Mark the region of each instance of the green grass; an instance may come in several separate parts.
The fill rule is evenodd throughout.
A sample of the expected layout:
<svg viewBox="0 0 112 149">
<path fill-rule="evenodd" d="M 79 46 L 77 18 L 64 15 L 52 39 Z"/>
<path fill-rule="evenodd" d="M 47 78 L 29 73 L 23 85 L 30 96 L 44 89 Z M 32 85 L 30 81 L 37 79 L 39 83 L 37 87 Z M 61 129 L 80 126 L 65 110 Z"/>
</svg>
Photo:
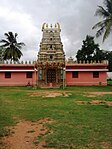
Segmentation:
<svg viewBox="0 0 112 149">
<path fill-rule="evenodd" d="M 30 88 L 24 87 L 0 87 L 0 136 L 6 135 L 10 132 L 4 128 L 7 126 L 17 124 L 15 119 L 23 119 L 31 121 L 36 121 L 40 119 L 47 118 L 54 120 L 54 123 L 46 125 L 53 130 L 53 134 L 49 134 L 45 137 L 39 137 L 46 140 L 48 146 L 52 146 L 56 148 L 64 149 L 73 148 L 78 149 L 82 147 L 82 149 L 88 148 L 93 149 L 103 149 L 102 142 L 105 142 L 112 145 L 112 107 L 104 105 L 92 105 L 88 104 L 84 105 L 80 105 L 76 104 L 76 101 L 86 101 L 97 100 L 112 101 L 112 95 L 105 95 L 97 97 L 87 97 L 85 92 L 98 92 L 96 91 L 103 92 L 108 92 L 112 91 L 112 86 L 102 87 L 68 87 L 64 89 L 72 92 L 69 97 L 58 97 L 52 98 L 33 96 L 29 96 L 29 93 L 35 92 L 39 92 L 41 89 L 36 89 L 29 87 Z M 50 91 L 47 89 L 43 89 L 43 93 L 45 90 Z M 52 90 L 57 90 L 57 89 L 49 89 Z M 59 90 L 63 89 L 58 89 Z"/>
<path fill-rule="evenodd" d="M 107 82 L 109 86 L 112 86 L 112 80 L 110 79 L 108 79 Z"/>
</svg>

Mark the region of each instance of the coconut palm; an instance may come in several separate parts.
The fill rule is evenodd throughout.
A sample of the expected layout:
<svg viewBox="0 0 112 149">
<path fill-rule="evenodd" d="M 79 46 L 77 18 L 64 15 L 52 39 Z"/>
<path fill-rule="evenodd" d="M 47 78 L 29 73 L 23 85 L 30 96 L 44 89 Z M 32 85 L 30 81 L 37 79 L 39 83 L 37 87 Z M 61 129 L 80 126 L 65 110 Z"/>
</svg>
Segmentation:
<svg viewBox="0 0 112 149">
<path fill-rule="evenodd" d="M 17 33 L 13 34 L 12 32 L 9 32 L 4 34 L 6 37 L 6 39 L 2 39 L 0 42 L 1 43 L 3 43 L 0 47 L 4 49 L 4 54 L 3 59 L 5 60 L 18 61 L 21 57 L 23 55 L 21 51 L 20 50 L 25 44 L 21 42 L 19 44 L 17 41 L 17 36 L 18 34 Z"/>
<path fill-rule="evenodd" d="M 104 2 L 105 8 L 101 6 L 98 6 L 98 7 L 95 14 L 97 16 L 99 16 L 103 18 L 103 20 L 94 25 L 92 29 L 94 29 L 99 28 L 99 29 L 96 34 L 96 37 L 98 37 L 102 35 L 103 34 L 104 34 L 103 37 L 103 43 L 107 37 L 108 37 L 112 30 L 112 0 L 104 0 Z"/>
</svg>

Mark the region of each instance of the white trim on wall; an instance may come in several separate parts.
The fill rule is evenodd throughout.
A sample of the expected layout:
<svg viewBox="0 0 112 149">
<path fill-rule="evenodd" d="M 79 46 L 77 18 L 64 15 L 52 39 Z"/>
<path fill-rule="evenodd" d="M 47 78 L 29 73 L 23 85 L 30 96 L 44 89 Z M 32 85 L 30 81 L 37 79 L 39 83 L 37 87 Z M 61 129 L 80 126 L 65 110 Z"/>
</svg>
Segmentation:
<svg viewBox="0 0 112 149">
<path fill-rule="evenodd" d="M 34 72 L 35 70 L 0 70 L 0 72 Z M 38 70 L 36 70 L 36 71 L 37 71 Z"/>
<path fill-rule="evenodd" d="M 108 69 L 66 69 L 66 71 L 79 71 L 77 72 L 81 71 L 85 71 L 87 72 L 94 71 L 108 71 Z"/>
</svg>

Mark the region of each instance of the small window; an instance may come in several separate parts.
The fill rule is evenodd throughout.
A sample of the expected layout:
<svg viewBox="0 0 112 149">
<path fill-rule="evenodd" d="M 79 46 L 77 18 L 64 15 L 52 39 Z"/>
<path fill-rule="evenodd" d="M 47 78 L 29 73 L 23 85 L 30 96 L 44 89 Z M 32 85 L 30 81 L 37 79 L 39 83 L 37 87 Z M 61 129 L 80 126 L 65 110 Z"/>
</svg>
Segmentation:
<svg viewBox="0 0 112 149">
<path fill-rule="evenodd" d="M 52 61 L 53 60 L 53 56 L 51 54 L 50 56 L 50 60 Z"/>
<path fill-rule="evenodd" d="M 5 78 L 11 78 L 11 72 L 5 72 Z"/>
<path fill-rule="evenodd" d="M 73 73 L 72 71 L 72 78 L 78 78 L 78 72 L 74 71 Z"/>
<path fill-rule="evenodd" d="M 52 49 L 52 45 L 50 45 L 50 49 Z"/>
<path fill-rule="evenodd" d="M 99 72 L 95 71 L 97 72 L 93 72 L 93 78 L 99 78 Z"/>
<path fill-rule="evenodd" d="M 32 78 L 32 72 L 27 72 L 26 74 L 26 78 Z"/>
</svg>

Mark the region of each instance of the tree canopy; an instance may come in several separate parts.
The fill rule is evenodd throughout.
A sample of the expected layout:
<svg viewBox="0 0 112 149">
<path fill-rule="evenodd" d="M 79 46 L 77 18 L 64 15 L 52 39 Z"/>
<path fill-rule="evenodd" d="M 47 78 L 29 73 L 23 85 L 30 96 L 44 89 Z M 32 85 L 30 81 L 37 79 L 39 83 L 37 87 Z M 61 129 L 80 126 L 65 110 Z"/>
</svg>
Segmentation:
<svg viewBox="0 0 112 149">
<path fill-rule="evenodd" d="M 109 36 L 112 31 L 112 0 L 104 0 L 104 7 L 100 6 L 99 5 L 96 11 L 95 15 L 103 18 L 102 21 L 100 21 L 94 25 L 92 29 L 94 29 L 99 28 L 97 32 L 96 33 L 96 37 L 98 37 L 102 35 L 103 35 L 103 43 L 108 36 Z"/>
<path fill-rule="evenodd" d="M 4 49 L 0 48 L 0 62 L 4 61 L 3 60 L 3 50 Z"/>
<path fill-rule="evenodd" d="M 76 56 L 77 60 L 94 60 L 99 61 L 97 60 L 102 60 L 106 59 L 105 51 L 101 50 L 100 51 L 99 44 L 96 44 L 94 41 L 94 37 L 87 35 L 85 40 L 83 40 L 82 48 L 77 51 L 77 55 Z"/>
<path fill-rule="evenodd" d="M 94 42 L 94 37 L 87 35 L 85 40 L 83 40 L 82 48 L 77 51 L 76 57 L 78 61 L 82 60 L 89 61 L 94 60 L 98 62 L 99 61 L 103 60 L 107 60 L 109 61 L 109 65 L 108 67 L 109 71 L 112 71 L 112 51 L 108 51 L 102 50 L 98 47 L 100 46 Z"/>
<path fill-rule="evenodd" d="M 25 44 L 21 42 L 19 42 L 18 44 L 17 39 L 18 34 L 17 33 L 13 34 L 12 32 L 9 32 L 4 34 L 6 37 L 6 39 L 2 39 L 0 42 L 1 43 L 3 44 L 0 46 L 3 50 L 3 59 L 5 60 L 18 61 L 21 57 L 23 55 L 21 51 L 22 46 L 26 45 Z"/>
</svg>

